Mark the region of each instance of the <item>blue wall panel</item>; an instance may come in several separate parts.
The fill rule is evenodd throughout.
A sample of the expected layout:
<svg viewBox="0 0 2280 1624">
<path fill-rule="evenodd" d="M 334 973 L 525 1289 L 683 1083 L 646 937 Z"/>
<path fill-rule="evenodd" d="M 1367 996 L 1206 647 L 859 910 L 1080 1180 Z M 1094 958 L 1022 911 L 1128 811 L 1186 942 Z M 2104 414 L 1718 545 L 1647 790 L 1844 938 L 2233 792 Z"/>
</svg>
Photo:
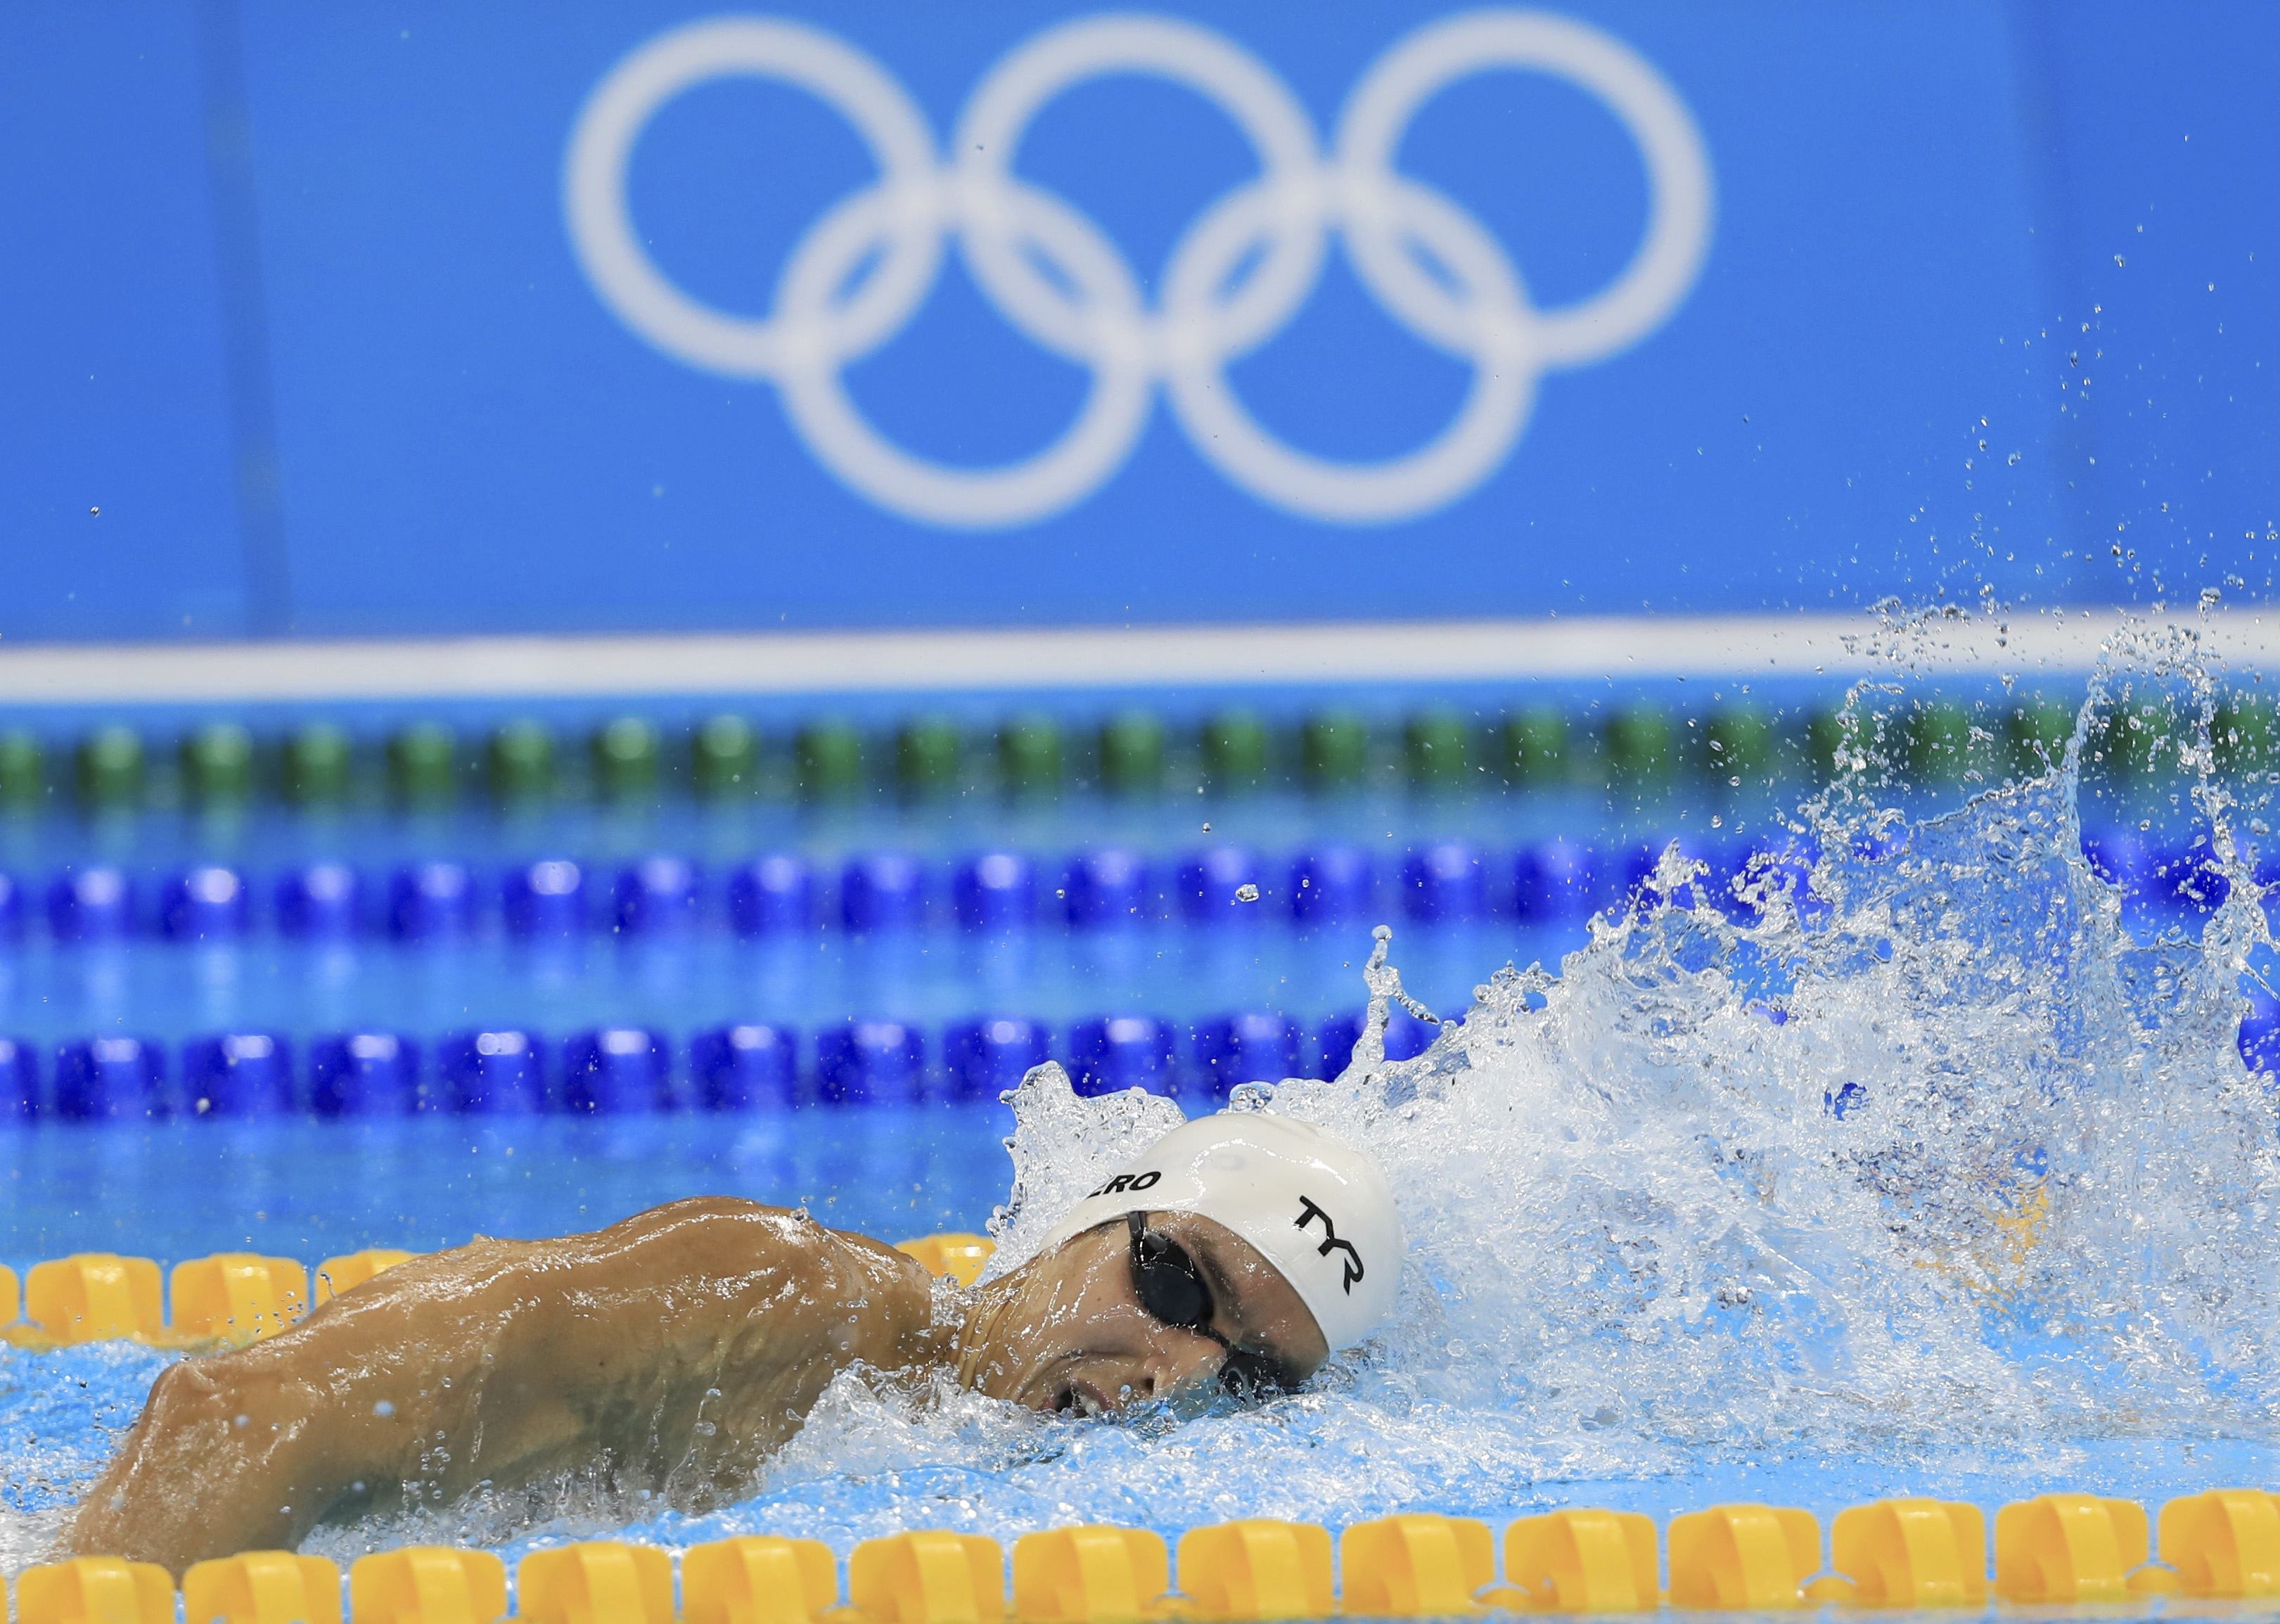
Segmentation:
<svg viewBox="0 0 2280 1624">
<path fill-rule="evenodd" d="M 0 636 L 231 636 L 246 629 L 246 561 L 241 538 L 203 90 L 192 13 L 180 5 L 125 4 L 98 7 L 19 6 L 0 13 Z"/>
<path fill-rule="evenodd" d="M 1144 621 L 1832 607 L 1943 591 L 2081 602 L 2171 596 L 2228 574 L 2265 589 L 2279 402 L 2271 376 L 2280 119 L 2256 93 L 2280 20 L 2246 5 L 2161 15 L 2119 6 L 1574 4 L 1586 53 L 1668 89 L 1699 133 L 1715 201 L 1700 271 L 1633 344 L 1540 373 L 1527 423 L 1442 504 L 1375 522 L 1325 522 L 1228 476 L 1153 383 L 1131 440 L 1051 512 L 982 526 L 921 522 L 831 473 L 774 383 L 741 366 L 697 366 L 649 341 L 588 275 L 564 217 L 565 155 L 589 96 L 637 50 L 708 9 L 670 4 L 319 8 L 209 0 L 204 10 L 117 12 L 109 26 L 14 21 L 12 117 L 34 144 L 87 122 L 85 142 L 0 155 L 0 189 L 57 224 L 0 268 L 19 324 L 0 373 L 21 472 L 0 489 L 0 543 L 27 557 L 0 635 L 289 631 L 304 634 Z M 1498 70 L 1459 77 L 1417 109 L 1396 165 L 1463 213 L 1408 265 L 1457 306 L 1468 217 L 1538 311 L 1572 305 L 1621 273 L 1650 211 L 1640 152 L 1603 100 L 1560 76 Z M 676 286 L 720 312 L 765 313 L 805 233 L 867 184 L 875 165 L 845 119 L 783 83 L 713 77 L 658 105 L 630 151 L 625 191 L 645 253 Z M 1083 410 L 1093 373 L 1016 326 L 952 250 L 913 310 L 841 371 L 845 396 L 881 437 L 947 466 L 991 466 L 1049 446 Z M 1014 171 L 1097 224 L 1152 309 L 1183 234 L 1259 166 L 1224 107 L 1154 75 L 1107 71 L 1047 101 L 1021 139 Z M 1463 408 L 1475 370 L 1399 319 L 1332 239 L 1320 281 L 1225 368 L 1232 390 L 1273 435 L 1336 463 L 1362 464 L 1429 442 Z M 902 88 L 939 150 L 994 65 L 1081 9 L 785 6 Z M 1396 42 L 1444 13 L 1277 4 L 1178 9 L 1279 81 L 1325 148 L 1348 96 Z M 100 473 L 116 488 L 113 553 L 83 555 L 81 488 Z M 204 154 L 209 123 L 243 112 L 245 207 Z M 75 405 L 73 374 L 92 358 L 143 369 L 96 410 Z M 277 501 L 239 517 L 237 465 L 260 467 L 273 431 Z M 849 286 L 893 271 L 855 257 Z"/>
<path fill-rule="evenodd" d="M 2060 5 L 2044 0 L 2037 40 L 2050 78 L 2045 158 L 2063 221 L 2053 255 L 2062 270 L 2053 312 L 2054 391 L 2070 430 L 2061 486 L 2068 517 L 2091 566 L 2084 584 L 2103 596 L 2187 595 L 2228 576 L 2261 591 L 2268 582 L 2280 522 L 2280 112 L 2269 81 L 2280 56 L 2280 8 Z"/>
</svg>

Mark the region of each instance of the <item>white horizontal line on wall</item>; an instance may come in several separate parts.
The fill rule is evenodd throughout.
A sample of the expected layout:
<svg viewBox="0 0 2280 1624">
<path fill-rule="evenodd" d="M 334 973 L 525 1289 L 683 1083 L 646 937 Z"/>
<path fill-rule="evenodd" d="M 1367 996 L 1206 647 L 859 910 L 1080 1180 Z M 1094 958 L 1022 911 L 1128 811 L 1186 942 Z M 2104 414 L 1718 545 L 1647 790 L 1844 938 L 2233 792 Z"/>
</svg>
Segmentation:
<svg viewBox="0 0 2280 1624">
<path fill-rule="evenodd" d="M 2085 609 L 2015 614 L 2005 621 L 1972 616 L 1888 627 L 1863 615 L 1653 616 L 1290 624 L 308 641 L 189 644 L 0 644 L 0 704 L 186 703 L 862 693 L 1692 677 L 1855 677 L 1873 673 L 2081 675 L 2094 668 L 2109 638 L 2150 623 L 2121 610 Z M 2191 617 L 2203 647 L 2237 666 L 2260 670 L 2280 653 L 2280 620 L 2250 610 Z"/>
</svg>

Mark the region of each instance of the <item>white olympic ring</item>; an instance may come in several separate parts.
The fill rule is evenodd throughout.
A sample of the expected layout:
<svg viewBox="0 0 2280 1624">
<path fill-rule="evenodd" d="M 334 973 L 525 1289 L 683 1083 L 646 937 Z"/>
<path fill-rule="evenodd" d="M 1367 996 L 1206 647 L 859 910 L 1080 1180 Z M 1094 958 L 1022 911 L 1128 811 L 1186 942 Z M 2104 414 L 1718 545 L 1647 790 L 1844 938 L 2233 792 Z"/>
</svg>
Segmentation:
<svg viewBox="0 0 2280 1624">
<path fill-rule="evenodd" d="M 565 159 L 565 210 L 574 249 L 603 300 L 648 343 L 692 366 L 775 385 L 798 434 L 840 481 L 888 511 L 934 525 L 988 529 L 1036 521 L 1077 504 L 1111 479 L 1144 434 L 1158 381 L 1196 450 L 1253 496 L 1298 515 L 1348 525 L 1412 519 L 1458 499 L 1494 473 L 1523 433 L 1542 373 L 1603 360 L 1644 338 L 1676 310 L 1698 275 L 1710 241 L 1714 188 L 1700 130 L 1668 81 L 1628 46 L 1591 26 L 1540 12 L 1483 9 L 1421 26 L 1376 59 L 1350 93 L 1326 160 L 1307 112 L 1273 70 L 1221 34 L 1183 19 L 1109 13 L 1048 27 L 996 64 L 962 111 L 946 165 L 921 111 L 877 62 L 833 35 L 785 19 L 728 18 L 677 27 L 643 44 L 606 74 L 580 112 Z M 659 108 L 697 84 L 727 77 L 759 77 L 803 89 L 845 116 L 878 164 L 878 179 L 828 209 L 794 245 L 766 316 L 735 315 L 699 302 L 668 279 L 651 258 L 630 219 L 626 177 L 635 143 Z M 1411 121 L 1429 100 L 1459 79 L 1502 68 L 1563 78 L 1605 104 L 1637 143 L 1646 174 L 1649 214 L 1642 242 L 1612 284 L 1573 304 L 1537 309 L 1504 247 L 1467 210 L 1393 165 Z M 1077 419 L 1043 451 L 1004 467 L 958 469 L 916 457 L 878 435 L 846 393 L 843 368 L 891 340 L 930 295 L 951 234 L 980 289 L 1024 337 L 1092 373 Z M 1031 119 L 1073 86 L 1110 73 L 1150 74 L 1192 90 L 1226 112 L 1254 150 L 1260 172 L 1211 204 L 1175 245 L 1153 311 L 1128 259 L 1084 212 L 1015 174 L 1012 165 Z M 1228 383 L 1228 365 L 1273 338 L 1312 295 L 1335 230 L 1361 284 L 1419 340 L 1472 365 L 1473 383 L 1453 421 L 1425 446 L 1377 463 L 1333 463 L 1286 444 L 1260 427 Z"/>
</svg>

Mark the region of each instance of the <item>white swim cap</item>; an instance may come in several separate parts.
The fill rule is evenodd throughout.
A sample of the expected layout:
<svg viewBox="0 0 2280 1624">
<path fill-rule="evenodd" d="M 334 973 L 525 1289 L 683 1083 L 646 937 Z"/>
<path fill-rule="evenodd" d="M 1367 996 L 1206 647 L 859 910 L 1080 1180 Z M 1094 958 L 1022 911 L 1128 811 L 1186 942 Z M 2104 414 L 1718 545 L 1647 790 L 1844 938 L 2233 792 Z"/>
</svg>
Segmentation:
<svg viewBox="0 0 2280 1624">
<path fill-rule="evenodd" d="M 1398 1212 L 1383 1176 L 1371 1159 L 1312 1125 L 1276 1114 L 1223 1112 L 1190 1121 L 1167 1134 L 1077 1204 L 1047 1237 L 1046 1248 L 1134 1211 L 1190 1212 L 1216 1220 L 1252 1245 L 1299 1294 L 1332 1351 L 1352 1346 L 1372 1333 L 1391 1312 L 1403 1260 L 1404 1244 Z"/>
</svg>

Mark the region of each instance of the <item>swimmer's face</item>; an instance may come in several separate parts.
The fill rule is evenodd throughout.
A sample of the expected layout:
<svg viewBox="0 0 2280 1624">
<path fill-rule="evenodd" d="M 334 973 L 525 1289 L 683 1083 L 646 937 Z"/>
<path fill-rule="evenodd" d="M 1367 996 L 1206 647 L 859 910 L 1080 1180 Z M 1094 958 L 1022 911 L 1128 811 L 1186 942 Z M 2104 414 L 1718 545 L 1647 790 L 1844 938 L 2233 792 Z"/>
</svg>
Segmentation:
<svg viewBox="0 0 2280 1624">
<path fill-rule="evenodd" d="M 1165 1266 L 1177 1266 L 1166 1244 L 1192 1260 L 1208 1304 L 1208 1332 L 1167 1324 L 1144 1305 L 1135 1273 L 1133 1239 L 1123 1219 L 1082 1233 L 1023 1267 L 1011 1281 L 1012 1300 L 996 1324 L 977 1377 L 982 1391 L 1041 1411 L 1099 1412 L 1217 1384 L 1229 1367 L 1268 1372 L 1283 1386 L 1301 1381 L 1327 1359 L 1329 1349 L 1313 1317 L 1293 1289 L 1249 1243 L 1212 1220 L 1190 1213 L 1148 1213 L 1145 1228 L 1152 1254 Z"/>
</svg>

